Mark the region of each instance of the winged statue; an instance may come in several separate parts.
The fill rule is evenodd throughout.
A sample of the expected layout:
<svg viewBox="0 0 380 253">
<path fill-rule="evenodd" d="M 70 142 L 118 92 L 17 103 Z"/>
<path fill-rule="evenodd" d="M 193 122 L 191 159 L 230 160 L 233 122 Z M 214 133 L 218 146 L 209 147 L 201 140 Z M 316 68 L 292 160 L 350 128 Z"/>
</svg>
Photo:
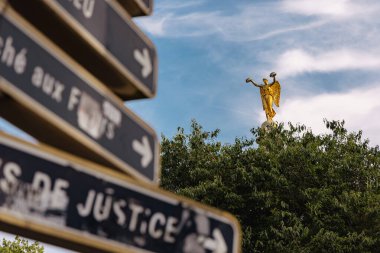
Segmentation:
<svg viewBox="0 0 380 253">
<path fill-rule="evenodd" d="M 269 74 L 273 79 L 272 83 L 268 83 L 268 80 L 264 78 L 263 80 L 264 84 L 258 84 L 254 82 L 251 78 L 246 78 L 246 83 L 250 82 L 255 86 L 260 88 L 260 92 L 263 108 L 265 112 L 266 116 L 268 122 L 272 122 L 273 118 L 276 114 L 276 113 L 273 108 L 273 102 L 278 108 L 280 105 L 281 86 L 280 84 L 276 79 L 276 74 L 277 73 L 273 72 Z"/>
</svg>

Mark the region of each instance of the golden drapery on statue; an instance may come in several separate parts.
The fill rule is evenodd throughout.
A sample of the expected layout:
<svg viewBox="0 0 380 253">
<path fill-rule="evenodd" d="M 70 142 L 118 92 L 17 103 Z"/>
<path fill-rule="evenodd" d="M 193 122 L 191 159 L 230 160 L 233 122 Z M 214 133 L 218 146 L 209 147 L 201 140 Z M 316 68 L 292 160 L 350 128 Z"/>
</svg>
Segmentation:
<svg viewBox="0 0 380 253">
<path fill-rule="evenodd" d="M 277 73 L 273 72 L 269 76 L 273 78 L 273 83 L 268 83 L 268 80 L 264 78 L 263 80 L 264 84 L 260 85 L 261 84 L 256 84 L 251 78 L 247 78 L 246 81 L 248 83 L 250 82 L 255 86 L 260 88 L 260 92 L 262 103 L 263 109 L 265 112 L 268 124 L 269 123 L 273 122 L 273 118 L 276 114 L 276 113 L 273 108 L 273 102 L 278 108 L 280 104 L 281 85 L 280 84 L 276 79 L 276 74 Z"/>
</svg>

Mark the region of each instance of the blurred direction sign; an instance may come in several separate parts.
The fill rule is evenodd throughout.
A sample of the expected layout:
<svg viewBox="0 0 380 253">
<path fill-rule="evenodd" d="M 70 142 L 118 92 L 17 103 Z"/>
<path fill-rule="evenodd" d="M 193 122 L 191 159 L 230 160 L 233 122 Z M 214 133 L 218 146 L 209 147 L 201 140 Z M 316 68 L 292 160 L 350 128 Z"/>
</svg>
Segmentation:
<svg viewBox="0 0 380 253">
<path fill-rule="evenodd" d="M 119 169 L 138 179 L 157 183 L 159 175 L 159 144 L 155 131 L 125 107 L 122 101 L 101 84 L 27 23 L 10 8 L 7 8 L 0 18 L 0 90 L 7 95 L 0 100 L 0 115 L 38 139 L 49 144 L 99 163 Z"/>
<path fill-rule="evenodd" d="M 108 86 L 123 99 L 131 99 L 143 97 L 152 97 L 156 94 L 157 70 L 157 59 L 156 50 L 153 44 L 133 22 L 131 18 L 116 0 L 93 0 L 79 1 L 57 0 L 28 0 L 27 2 L 18 0 L 10 0 L 12 6 L 43 32 L 72 57 Z M 134 1 L 128 0 L 127 2 L 141 5 L 150 4 L 150 1 Z"/>
<path fill-rule="evenodd" d="M 0 228 L 8 231 L 30 236 L 35 239 L 45 241 L 83 252 L 119 252 L 196 253 L 238 253 L 240 245 L 240 230 L 235 218 L 226 213 L 164 191 L 154 186 L 134 181 L 123 175 L 48 147 L 28 144 L 0 134 Z"/>
<path fill-rule="evenodd" d="M 153 0 L 116 0 L 118 1 L 122 4 L 125 9 L 131 14 L 129 15 L 136 16 L 149 15 L 152 13 L 153 9 Z"/>
</svg>

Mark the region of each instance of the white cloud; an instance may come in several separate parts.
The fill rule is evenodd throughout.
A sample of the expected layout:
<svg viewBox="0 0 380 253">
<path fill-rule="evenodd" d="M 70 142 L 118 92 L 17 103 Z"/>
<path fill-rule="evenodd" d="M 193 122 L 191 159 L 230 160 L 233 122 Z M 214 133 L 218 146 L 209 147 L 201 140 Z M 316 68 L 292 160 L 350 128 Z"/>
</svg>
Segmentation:
<svg viewBox="0 0 380 253">
<path fill-rule="evenodd" d="M 272 1 L 264 2 L 255 2 L 242 5 L 236 4 L 234 11 L 229 11 L 217 8 L 209 10 L 201 5 L 206 1 L 184 2 L 168 2 L 158 3 L 154 15 L 148 18 L 139 19 L 138 22 L 144 29 L 155 36 L 168 37 L 185 37 L 204 36 L 217 34 L 221 38 L 228 41 L 236 41 L 240 42 L 266 39 L 286 33 L 308 30 L 337 22 L 348 19 L 351 23 L 357 20 L 377 18 L 377 14 L 380 9 L 380 4 L 372 0 L 363 0 L 360 4 L 351 0 L 282 0 L 280 4 Z M 314 17 L 308 19 L 308 15 Z"/>
<path fill-rule="evenodd" d="M 189 10 L 202 4 L 205 1 L 199 0 L 193 0 L 189 2 L 175 2 L 172 0 L 167 1 L 162 1 L 156 4 L 154 12 L 154 15 L 145 17 L 138 18 L 134 20 L 146 31 L 156 36 L 161 36 L 159 37 L 168 36 L 171 32 L 175 32 L 171 29 L 173 21 L 175 24 L 178 17 L 180 20 L 182 15 L 186 16 L 187 14 L 178 14 L 183 10 Z"/>
<path fill-rule="evenodd" d="M 333 50 L 314 55 L 301 49 L 291 49 L 280 55 L 274 68 L 284 76 L 292 76 L 308 72 L 330 72 L 348 70 L 376 70 L 380 69 L 380 56 L 368 52 L 345 49 Z"/>
<path fill-rule="evenodd" d="M 372 10 L 362 1 L 359 5 L 358 1 L 355 2 L 351 0 L 288 0 L 283 0 L 281 6 L 283 11 L 296 14 L 310 16 L 321 16 L 339 18 L 349 18 L 360 15 Z"/>
<path fill-rule="evenodd" d="M 252 40 L 259 40 L 268 39 L 272 37 L 287 33 L 301 31 L 308 30 L 312 29 L 317 28 L 324 25 L 328 23 L 326 20 L 317 20 L 319 21 L 312 22 L 305 24 L 299 24 L 292 26 L 287 27 L 273 30 L 263 34 L 251 39 Z"/>
<path fill-rule="evenodd" d="M 236 7 L 236 11 L 228 12 L 219 10 L 205 11 L 199 8 L 185 8 L 191 6 L 182 6 L 181 11 L 173 8 L 158 8 L 154 15 L 150 17 L 137 20 L 138 24 L 145 30 L 155 36 L 176 38 L 181 37 L 194 37 L 216 35 L 220 38 L 226 41 L 246 42 L 266 39 L 286 33 L 305 30 L 318 27 L 326 24 L 325 20 L 314 20 L 304 23 L 300 23 L 288 18 L 288 14 L 282 14 L 280 8 L 276 5 L 272 3 L 254 3 Z"/>
<path fill-rule="evenodd" d="M 153 17 L 139 20 L 139 25 L 145 30 L 155 36 L 162 37 L 196 37 L 208 35 L 218 32 L 218 22 L 211 22 L 221 17 L 218 12 L 193 12 L 185 14 L 178 14 L 174 12 L 168 11 L 170 12 L 159 13 Z"/>
<path fill-rule="evenodd" d="M 324 118 L 331 120 L 345 120 L 347 128 L 351 131 L 363 130 L 364 136 L 370 140 L 371 145 L 380 145 L 380 135 L 377 133 L 380 128 L 380 117 L 375 116 L 379 114 L 380 104 L 377 94 L 380 94 L 380 85 L 369 88 L 361 88 L 349 91 L 345 93 L 322 94 L 311 97 L 295 97 L 285 100 L 282 105 L 281 112 L 276 116 L 275 120 L 282 122 L 288 122 L 304 124 L 312 129 L 314 133 L 322 133 L 326 131 L 323 121 Z"/>
<path fill-rule="evenodd" d="M 138 24 L 147 32 L 156 36 L 160 36 L 161 37 L 165 35 L 165 24 L 166 20 L 170 18 L 171 14 L 166 16 L 150 18 L 151 17 L 138 20 L 137 21 Z"/>
</svg>

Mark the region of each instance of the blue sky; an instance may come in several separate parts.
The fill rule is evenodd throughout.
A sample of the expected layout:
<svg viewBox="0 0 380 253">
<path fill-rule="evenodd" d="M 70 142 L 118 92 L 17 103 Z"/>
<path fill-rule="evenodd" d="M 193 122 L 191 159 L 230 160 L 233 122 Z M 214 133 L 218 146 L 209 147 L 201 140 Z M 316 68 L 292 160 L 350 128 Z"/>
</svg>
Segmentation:
<svg viewBox="0 0 380 253">
<path fill-rule="evenodd" d="M 126 104 L 154 128 L 159 135 L 173 136 L 179 126 L 189 128 L 191 119 L 195 119 L 207 130 L 221 129 L 220 140 L 227 143 L 233 142 L 235 137 L 248 136 L 251 128 L 258 126 L 266 119 L 262 109 L 258 89 L 244 83 L 248 75 L 258 82 L 275 70 L 282 87 L 281 105 L 277 110 L 276 121 L 302 123 L 319 133 L 324 130 L 323 118 L 340 120 L 345 118 L 347 127 L 352 131 L 362 129 L 365 137 L 370 139 L 372 145 L 380 144 L 380 136 L 376 133 L 380 125 L 379 109 L 380 101 L 376 95 L 380 90 L 380 83 L 377 73 L 380 68 L 380 19 L 376 17 L 380 10 L 380 3 L 375 0 L 240 0 L 236 1 L 222 0 L 193 0 L 189 1 L 177 0 L 156 0 L 154 14 L 150 17 L 135 18 L 136 23 L 145 31 L 155 44 L 158 52 L 159 64 L 158 94 L 155 98 L 128 102 Z M 9 129 L 4 122 L 0 122 L 0 129 Z"/>
<path fill-rule="evenodd" d="M 137 23 L 146 31 L 157 47 L 159 58 L 159 72 L 158 93 L 155 99 L 128 102 L 127 105 L 155 128 L 158 133 L 163 133 L 167 136 L 173 136 L 178 126 L 189 128 L 190 120 L 194 118 L 208 130 L 221 129 L 220 139 L 224 142 L 233 142 L 235 137 L 248 136 L 251 128 L 259 125 L 266 119 L 262 109 L 258 89 L 243 82 L 249 76 L 258 82 L 275 70 L 282 87 L 281 105 L 275 120 L 284 122 L 303 123 L 318 133 L 324 130 L 323 119 L 345 119 L 347 128 L 354 131 L 362 129 L 372 145 L 380 144 L 380 138 L 376 133 L 380 126 L 379 108 L 380 102 L 376 94 L 380 92 L 380 82 L 377 74 L 380 68 L 380 19 L 376 17 L 380 9 L 380 2 L 373 0 L 303 0 L 259 1 L 195 0 L 191 1 L 173 0 L 156 1 L 154 15 L 136 19 Z"/>
<path fill-rule="evenodd" d="M 249 130 L 265 121 L 265 115 L 262 108 L 258 89 L 244 83 L 248 76 L 259 82 L 271 72 L 275 71 L 282 86 L 281 105 L 277 110 L 276 121 L 303 123 L 317 133 L 324 131 L 323 118 L 340 120 L 344 119 L 349 130 L 355 131 L 362 129 L 372 145 L 380 145 L 380 136 L 377 132 L 380 127 L 380 81 L 378 75 L 380 68 L 380 20 L 378 16 L 380 5 L 378 0 L 246 0 L 189 0 L 156 0 L 154 14 L 150 17 L 142 17 L 135 20 L 155 43 L 159 58 L 159 70 L 158 93 L 155 98 L 129 102 L 125 103 L 159 133 L 171 137 L 180 126 L 188 130 L 191 119 L 195 119 L 207 130 L 221 129 L 220 140 L 226 143 L 232 143 L 236 137 L 249 136 Z M 0 130 L 15 131 L 0 121 Z M 53 250 L 49 252 L 61 252 Z"/>
</svg>

